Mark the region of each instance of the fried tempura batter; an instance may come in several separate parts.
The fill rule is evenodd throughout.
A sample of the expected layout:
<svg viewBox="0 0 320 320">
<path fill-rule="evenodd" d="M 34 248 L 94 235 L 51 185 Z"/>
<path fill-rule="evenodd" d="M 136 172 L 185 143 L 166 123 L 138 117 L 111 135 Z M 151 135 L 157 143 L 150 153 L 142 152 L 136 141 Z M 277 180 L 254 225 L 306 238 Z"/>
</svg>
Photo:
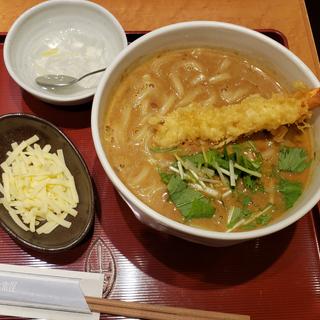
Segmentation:
<svg viewBox="0 0 320 320">
<path fill-rule="evenodd" d="M 178 145 L 186 141 L 193 141 L 197 140 L 210 141 L 219 146 L 224 143 L 228 143 L 235 140 L 243 135 L 249 135 L 262 130 L 274 131 L 282 125 L 299 124 L 311 117 L 310 109 L 320 105 L 320 89 L 316 89 L 304 94 L 300 93 L 289 96 L 284 94 L 275 94 L 269 99 L 264 98 L 259 95 L 252 95 L 246 98 L 237 104 L 229 105 L 217 108 L 211 107 L 205 107 L 198 103 L 192 103 L 185 107 L 178 108 L 164 117 L 160 123 L 155 126 L 156 132 L 154 138 L 154 143 L 161 147 L 169 147 Z"/>
</svg>

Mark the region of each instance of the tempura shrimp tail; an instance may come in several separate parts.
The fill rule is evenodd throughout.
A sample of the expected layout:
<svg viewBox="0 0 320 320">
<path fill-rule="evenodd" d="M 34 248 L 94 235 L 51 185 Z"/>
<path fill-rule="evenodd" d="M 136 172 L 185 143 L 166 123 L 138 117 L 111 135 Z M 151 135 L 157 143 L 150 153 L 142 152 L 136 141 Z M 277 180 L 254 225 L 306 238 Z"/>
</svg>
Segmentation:
<svg viewBox="0 0 320 320">
<path fill-rule="evenodd" d="M 311 116 L 311 110 L 320 105 L 320 88 L 306 92 L 292 95 L 276 93 L 269 99 L 264 98 L 258 94 L 249 96 L 239 103 L 220 107 L 210 107 L 204 106 L 199 103 L 192 103 L 187 106 L 178 108 L 165 116 L 159 123 L 155 125 L 155 134 L 153 138 L 153 143 L 161 147 L 167 147 L 176 146 L 185 142 L 193 142 L 197 140 L 205 141 L 209 141 L 218 147 L 222 144 L 231 142 L 237 140 L 240 136 L 249 135 L 264 130 L 273 131 L 284 125 L 296 124 L 303 128 L 306 122 Z"/>
<path fill-rule="evenodd" d="M 315 108 L 320 106 L 320 88 L 316 88 L 308 92 L 306 95 L 305 103 L 307 104 L 309 110 L 311 110 Z"/>
</svg>

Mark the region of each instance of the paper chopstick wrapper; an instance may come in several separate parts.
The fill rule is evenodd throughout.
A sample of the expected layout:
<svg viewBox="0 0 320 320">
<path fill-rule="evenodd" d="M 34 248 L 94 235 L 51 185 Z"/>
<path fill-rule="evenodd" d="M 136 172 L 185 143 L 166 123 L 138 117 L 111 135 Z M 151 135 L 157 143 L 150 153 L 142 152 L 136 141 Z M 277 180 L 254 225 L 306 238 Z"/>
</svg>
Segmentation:
<svg viewBox="0 0 320 320">
<path fill-rule="evenodd" d="M 91 313 L 85 301 L 84 296 L 102 297 L 104 274 L 50 269 L 43 269 L 30 267 L 0 264 L 0 315 L 14 316 L 26 318 L 37 318 L 57 320 L 99 320 L 99 313 Z"/>
</svg>

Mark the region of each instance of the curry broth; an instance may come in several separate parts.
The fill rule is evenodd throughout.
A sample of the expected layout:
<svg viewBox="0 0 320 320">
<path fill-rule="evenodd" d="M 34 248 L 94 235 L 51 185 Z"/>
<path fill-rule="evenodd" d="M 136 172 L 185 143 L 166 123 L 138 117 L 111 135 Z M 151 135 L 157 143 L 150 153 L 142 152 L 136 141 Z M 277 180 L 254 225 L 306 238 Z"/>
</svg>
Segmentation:
<svg viewBox="0 0 320 320">
<path fill-rule="evenodd" d="M 110 163 L 123 182 L 136 196 L 153 209 L 173 220 L 209 230 L 226 231 L 228 216 L 227 208 L 239 206 L 246 196 L 250 196 L 251 202 L 246 206 L 251 210 L 262 210 L 271 200 L 273 204 L 272 219 L 276 219 L 285 211 L 282 196 L 275 188 L 275 169 L 281 145 L 304 148 L 311 156 L 312 150 L 308 129 L 301 133 L 292 126 L 279 145 L 271 134 L 263 132 L 242 140 L 240 143 L 250 139 L 262 156 L 263 164 L 261 168 L 263 192 L 250 192 L 240 181 L 228 197 L 217 199 L 210 199 L 216 211 L 212 218 L 204 218 L 185 220 L 178 209 L 168 199 L 167 187 L 160 178 L 159 171 L 165 171 L 176 159 L 173 152 L 152 152 L 153 121 L 177 108 L 182 107 L 192 102 L 200 102 L 205 109 L 235 103 L 252 94 L 259 94 L 267 98 L 273 93 L 287 91 L 275 75 L 255 61 L 232 52 L 206 48 L 196 48 L 170 51 L 155 55 L 138 63 L 128 70 L 116 88 L 108 106 L 105 121 L 105 141 L 104 146 Z M 176 152 L 180 155 L 186 155 L 210 149 L 212 145 L 208 141 L 180 145 Z M 282 176 L 306 184 L 309 172 L 309 168 L 299 174 L 283 173 Z M 224 186 L 218 186 L 223 190 Z"/>
</svg>

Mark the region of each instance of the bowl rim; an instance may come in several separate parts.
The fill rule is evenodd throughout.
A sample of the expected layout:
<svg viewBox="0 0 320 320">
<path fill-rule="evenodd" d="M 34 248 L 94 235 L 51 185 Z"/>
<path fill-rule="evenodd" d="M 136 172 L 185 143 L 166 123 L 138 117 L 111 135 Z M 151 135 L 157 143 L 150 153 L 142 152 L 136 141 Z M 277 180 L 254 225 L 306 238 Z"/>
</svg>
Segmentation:
<svg viewBox="0 0 320 320">
<path fill-rule="evenodd" d="M 121 38 L 123 49 L 127 47 L 128 44 L 125 31 L 120 23 L 113 14 L 103 7 L 91 1 L 75 0 L 51 0 L 43 2 L 32 7 L 23 12 L 14 22 L 8 31 L 6 37 L 5 37 L 3 53 L 5 66 L 12 79 L 22 88 L 31 94 L 38 97 L 43 100 L 52 101 L 63 103 L 71 103 L 75 101 L 84 100 L 90 98 L 95 94 L 97 87 L 88 90 L 84 93 L 75 94 L 75 95 L 67 97 L 50 95 L 37 90 L 25 83 L 13 69 L 11 65 L 10 50 L 16 34 L 18 33 L 21 25 L 35 14 L 47 9 L 48 8 L 66 4 L 88 8 L 92 8 L 105 15 L 105 17 L 111 21 L 117 30 L 119 38 Z"/>
<path fill-rule="evenodd" d="M 291 214 L 285 218 L 265 227 L 253 230 L 233 233 L 211 231 L 190 226 L 185 225 L 170 219 L 162 215 L 145 204 L 128 189 L 115 172 L 108 160 L 100 139 L 100 132 L 98 118 L 100 109 L 98 105 L 109 77 L 117 66 L 133 51 L 138 47 L 158 36 L 185 29 L 200 28 L 210 27 L 214 29 L 221 28 L 247 35 L 265 43 L 273 47 L 281 53 L 287 56 L 294 64 L 298 64 L 303 71 L 315 85 L 320 86 L 320 82 L 308 67 L 294 54 L 288 49 L 274 40 L 254 30 L 238 25 L 229 23 L 212 21 L 188 21 L 169 25 L 162 27 L 144 35 L 132 43 L 119 54 L 111 64 L 101 80 L 98 86 L 93 102 L 91 120 L 92 134 L 95 148 L 99 159 L 107 175 L 112 182 L 114 187 L 133 205 L 140 209 L 145 214 L 154 221 L 161 225 L 188 235 L 203 238 L 201 239 L 232 241 L 237 240 L 247 240 L 271 234 L 287 227 L 295 222 L 310 211 L 316 204 L 320 198 L 320 188 L 312 196 L 306 205 L 296 212 Z"/>
<path fill-rule="evenodd" d="M 6 225 L 1 218 L 0 223 L 3 229 L 16 241 L 20 243 L 26 247 L 40 252 L 55 253 L 59 252 L 63 252 L 74 247 L 78 244 L 85 238 L 92 227 L 94 222 L 95 216 L 95 198 L 93 189 L 93 185 L 90 173 L 86 164 L 82 156 L 76 147 L 73 143 L 67 136 L 65 133 L 52 123 L 47 120 L 32 114 L 19 112 L 15 113 L 11 113 L 5 114 L 0 116 L 0 121 L 10 118 L 23 118 L 29 120 L 37 121 L 50 127 L 54 130 L 58 132 L 69 145 L 74 152 L 82 166 L 84 170 L 83 173 L 87 178 L 90 188 L 90 193 L 89 195 L 91 200 L 89 206 L 89 222 L 82 231 L 78 238 L 70 242 L 66 245 L 54 247 L 43 247 L 32 243 L 19 236 Z"/>
</svg>

